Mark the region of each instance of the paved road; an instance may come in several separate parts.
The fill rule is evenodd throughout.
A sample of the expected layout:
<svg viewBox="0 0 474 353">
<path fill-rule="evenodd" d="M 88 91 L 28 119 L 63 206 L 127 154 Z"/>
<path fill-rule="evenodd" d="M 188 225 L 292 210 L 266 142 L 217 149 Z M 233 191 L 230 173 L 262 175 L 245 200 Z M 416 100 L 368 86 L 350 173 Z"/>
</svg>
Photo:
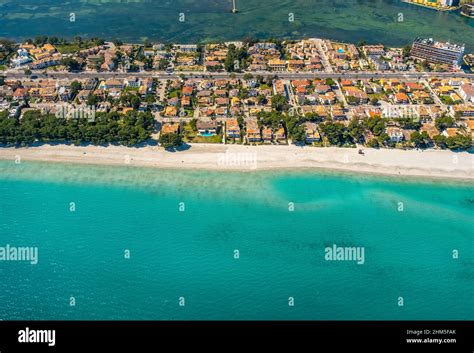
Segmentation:
<svg viewBox="0 0 474 353">
<path fill-rule="evenodd" d="M 299 79 L 306 78 L 311 79 L 316 77 L 321 78 L 340 78 L 355 79 L 386 78 L 413 79 L 419 80 L 430 77 L 451 78 L 467 78 L 474 79 L 474 74 L 470 73 L 452 73 L 448 72 L 438 73 L 396 72 L 372 72 L 346 73 L 324 72 L 310 73 L 302 72 L 298 73 L 284 72 L 254 72 L 253 75 L 271 76 L 275 75 L 282 79 Z M 188 78 L 192 77 L 221 78 L 228 78 L 232 75 L 226 72 L 218 73 L 199 72 L 183 73 L 173 73 L 169 74 L 162 72 L 149 72 L 127 73 L 105 72 L 98 73 L 84 72 L 79 73 L 59 72 L 52 72 L 45 74 L 42 72 L 34 72 L 30 77 L 45 78 L 67 78 L 71 79 L 80 78 L 102 78 L 153 77 L 159 79 L 173 79 L 178 78 L 183 75 Z M 6 72 L 2 74 L 9 78 L 17 78 L 19 79 L 28 77 L 22 72 Z M 246 74 L 244 73 L 236 73 L 235 76 L 241 78 Z"/>
</svg>

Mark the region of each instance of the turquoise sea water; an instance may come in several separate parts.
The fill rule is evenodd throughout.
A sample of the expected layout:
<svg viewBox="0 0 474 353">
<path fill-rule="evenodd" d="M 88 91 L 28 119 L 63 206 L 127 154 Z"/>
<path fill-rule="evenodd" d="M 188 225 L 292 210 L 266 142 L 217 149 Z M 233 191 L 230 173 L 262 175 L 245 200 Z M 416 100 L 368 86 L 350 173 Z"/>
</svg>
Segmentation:
<svg viewBox="0 0 474 353">
<path fill-rule="evenodd" d="M 15 164 L 11 162 L 0 161 L 0 246 L 38 246 L 39 264 L 0 261 L 0 319 L 285 319 L 474 319 L 474 184 L 398 180 L 381 177 L 304 171 L 235 173 L 192 171 L 168 171 L 139 168 L 82 166 L 36 163 Z M 324 261 L 324 247 L 333 245 L 365 247 L 365 262 L 362 266 L 350 261 Z M 459 250 L 459 259 L 452 259 L 453 248 Z M 398 297 L 404 297 L 404 307 L 397 306 Z M 76 204 L 76 212 L 70 212 L 70 201 Z M 130 259 L 123 258 L 125 249 L 130 250 Z M 71 295 L 77 301 L 75 306 L 69 306 Z M 179 297 L 184 297 L 186 306 L 179 306 Z M 294 297 L 294 306 L 288 306 L 288 297 Z M 235 249 L 240 250 L 240 259 L 234 259 Z M 294 203 L 294 212 L 287 210 L 290 202 Z M 399 211 L 399 202 L 403 202 L 403 212 Z M 178 209 L 184 202 L 184 213 Z"/>
<path fill-rule="evenodd" d="M 431 37 L 441 41 L 453 41 L 457 43 L 465 43 L 468 50 L 474 50 L 474 21 L 455 12 L 441 12 L 405 3 L 399 0 L 236 0 L 239 14 L 231 14 L 232 0 L 43 0 L 0 0 L 0 37 L 26 38 L 41 35 L 102 37 L 108 39 L 118 38 L 127 41 L 142 41 L 146 39 L 157 41 L 188 42 L 240 40 L 248 36 L 255 38 L 289 38 L 320 37 L 347 41 L 356 43 L 363 39 L 370 43 L 383 43 L 387 45 L 408 45 L 418 36 Z M 75 18 L 71 23 L 71 13 Z"/>
</svg>

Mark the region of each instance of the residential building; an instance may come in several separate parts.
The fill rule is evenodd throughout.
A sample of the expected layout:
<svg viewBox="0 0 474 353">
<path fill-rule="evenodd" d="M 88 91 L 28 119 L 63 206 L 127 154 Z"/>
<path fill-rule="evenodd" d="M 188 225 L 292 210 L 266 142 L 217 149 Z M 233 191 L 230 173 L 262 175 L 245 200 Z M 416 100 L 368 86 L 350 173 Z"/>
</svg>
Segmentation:
<svg viewBox="0 0 474 353">
<path fill-rule="evenodd" d="M 196 122 L 196 126 L 199 135 L 209 136 L 211 135 L 212 136 L 217 134 L 218 126 L 218 122 L 214 120 L 205 121 L 199 120 Z"/>
<path fill-rule="evenodd" d="M 275 141 L 278 143 L 286 143 L 286 136 L 285 131 L 283 127 L 281 127 L 277 129 L 274 134 Z"/>
<path fill-rule="evenodd" d="M 237 119 L 233 118 L 226 120 L 226 135 L 229 139 L 230 138 L 240 139 L 240 128 Z"/>
<path fill-rule="evenodd" d="M 102 89 L 106 90 L 115 89 L 123 89 L 124 85 L 123 81 L 122 81 L 118 79 L 109 79 L 105 81 L 103 81 L 99 84 L 99 88 Z"/>
<path fill-rule="evenodd" d="M 367 57 L 372 56 L 380 56 L 385 54 L 385 49 L 383 45 L 366 45 L 362 47 L 362 50 Z"/>
<path fill-rule="evenodd" d="M 347 98 L 349 104 L 366 104 L 368 101 L 368 95 L 363 91 L 356 87 L 352 86 L 348 86 L 343 88 L 344 93 Z"/>
<path fill-rule="evenodd" d="M 137 77 L 130 77 L 126 79 L 125 80 L 125 86 L 132 88 L 139 88 L 141 85 L 141 80 Z M 121 88 L 121 84 L 118 84 L 114 86 L 117 88 Z M 105 82 L 109 84 L 111 83 L 109 82 Z"/>
<path fill-rule="evenodd" d="M 268 64 L 269 68 L 274 71 L 280 71 L 278 72 L 285 71 L 287 66 L 287 62 L 283 60 L 279 59 L 273 59 L 268 62 Z"/>
<path fill-rule="evenodd" d="M 262 137 L 264 142 L 267 143 L 271 143 L 273 139 L 273 132 L 271 128 L 272 127 L 264 127 L 262 130 Z"/>
<path fill-rule="evenodd" d="M 304 124 L 305 130 L 305 139 L 306 143 L 311 144 L 315 142 L 319 142 L 321 140 L 319 132 L 317 128 L 317 124 L 316 124 L 312 122 L 307 122 Z"/>
<path fill-rule="evenodd" d="M 378 56 L 370 55 L 368 58 L 369 62 L 373 64 L 375 69 L 378 71 L 382 71 L 389 70 L 390 68 L 389 64 Z"/>
<path fill-rule="evenodd" d="M 179 134 L 180 126 L 180 124 L 178 123 L 164 123 L 162 126 L 161 130 L 161 134 L 165 135 L 166 134 L 174 133 L 175 134 Z"/>
<path fill-rule="evenodd" d="M 197 52 L 198 47 L 194 44 L 175 44 L 174 46 L 173 44 L 173 49 L 177 51 L 190 53 Z"/>
<path fill-rule="evenodd" d="M 461 86 L 459 90 L 459 94 L 463 99 L 465 101 L 474 103 L 474 85 L 470 84 L 465 84 Z"/>
<path fill-rule="evenodd" d="M 260 129 L 256 120 L 254 119 L 248 119 L 246 122 L 246 126 L 247 138 L 248 142 L 260 142 L 261 138 Z"/>
<path fill-rule="evenodd" d="M 395 127 L 387 127 L 386 129 L 386 133 L 387 133 L 390 139 L 390 141 L 394 142 L 398 142 L 396 143 L 403 141 L 404 137 L 403 130 L 399 128 Z"/>
<path fill-rule="evenodd" d="M 400 92 L 395 94 L 394 99 L 395 103 L 400 104 L 407 104 L 411 101 L 409 101 L 409 97 L 404 93 Z"/>
<path fill-rule="evenodd" d="M 435 138 L 433 137 L 439 135 L 440 132 L 439 131 L 433 123 L 425 123 L 425 125 L 424 123 L 420 129 L 420 132 L 426 132 L 430 138 L 431 139 Z"/>
<path fill-rule="evenodd" d="M 414 42 L 410 53 L 413 58 L 424 60 L 434 64 L 445 64 L 452 68 L 456 68 L 462 59 L 464 53 L 465 47 L 447 42 L 445 43 L 437 42 L 432 39 L 427 39 L 417 38 Z"/>
<path fill-rule="evenodd" d="M 458 105 L 453 105 L 449 106 L 449 111 L 453 117 L 466 118 L 474 117 L 474 105 L 470 104 L 460 104 Z"/>
<path fill-rule="evenodd" d="M 447 138 L 451 137 L 455 137 L 456 135 L 460 134 L 460 130 L 457 128 L 447 128 L 446 130 L 442 131 L 442 133 L 441 134 Z"/>
</svg>

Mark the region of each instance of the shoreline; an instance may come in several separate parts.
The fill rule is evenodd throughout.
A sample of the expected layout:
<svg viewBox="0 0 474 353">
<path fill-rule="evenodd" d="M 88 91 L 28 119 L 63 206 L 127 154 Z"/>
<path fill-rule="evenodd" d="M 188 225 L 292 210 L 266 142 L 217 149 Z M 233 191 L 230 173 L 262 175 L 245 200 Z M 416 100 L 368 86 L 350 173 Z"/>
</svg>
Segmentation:
<svg viewBox="0 0 474 353">
<path fill-rule="evenodd" d="M 186 150 L 168 152 L 157 146 L 134 147 L 114 146 L 92 146 L 46 145 L 35 147 L 0 147 L 0 160 L 11 160 L 13 164 L 18 156 L 22 162 L 34 161 L 79 164 L 86 165 L 133 166 L 163 169 L 186 170 L 198 170 L 247 172 L 281 170 L 322 170 L 416 178 L 443 179 L 474 181 L 474 155 L 467 152 L 453 152 L 446 150 L 410 150 L 364 149 L 365 155 L 358 155 L 358 148 L 317 147 L 277 146 L 262 146 L 195 144 L 190 144 Z"/>
</svg>

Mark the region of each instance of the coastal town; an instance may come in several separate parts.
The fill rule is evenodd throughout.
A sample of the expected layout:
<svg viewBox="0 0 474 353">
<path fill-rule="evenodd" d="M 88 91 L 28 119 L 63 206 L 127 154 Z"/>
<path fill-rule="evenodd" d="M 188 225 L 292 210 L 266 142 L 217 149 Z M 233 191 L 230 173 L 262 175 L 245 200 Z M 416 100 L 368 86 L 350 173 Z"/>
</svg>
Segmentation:
<svg viewBox="0 0 474 353">
<path fill-rule="evenodd" d="M 154 43 L 130 44 L 77 37 L 71 40 L 42 36 L 20 43 L 1 41 L 0 49 L 0 143 L 9 146 L 27 145 L 52 142 L 137 145 L 154 141 L 168 150 L 186 144 L 294 145 L 412 149 L 421 148 L 464 150 L 471 148 L 474 137 L 474 74 L 469 73 L 464 45 L 438 42 L 430 38 L 416 38 L 411 45 L 401 48 L 393 48 L 382 45 L 342 43 L 320 38 L 285 41 L 259 41 L 253 40 L 200 44 L 166 44 Z"/>
</svg>

